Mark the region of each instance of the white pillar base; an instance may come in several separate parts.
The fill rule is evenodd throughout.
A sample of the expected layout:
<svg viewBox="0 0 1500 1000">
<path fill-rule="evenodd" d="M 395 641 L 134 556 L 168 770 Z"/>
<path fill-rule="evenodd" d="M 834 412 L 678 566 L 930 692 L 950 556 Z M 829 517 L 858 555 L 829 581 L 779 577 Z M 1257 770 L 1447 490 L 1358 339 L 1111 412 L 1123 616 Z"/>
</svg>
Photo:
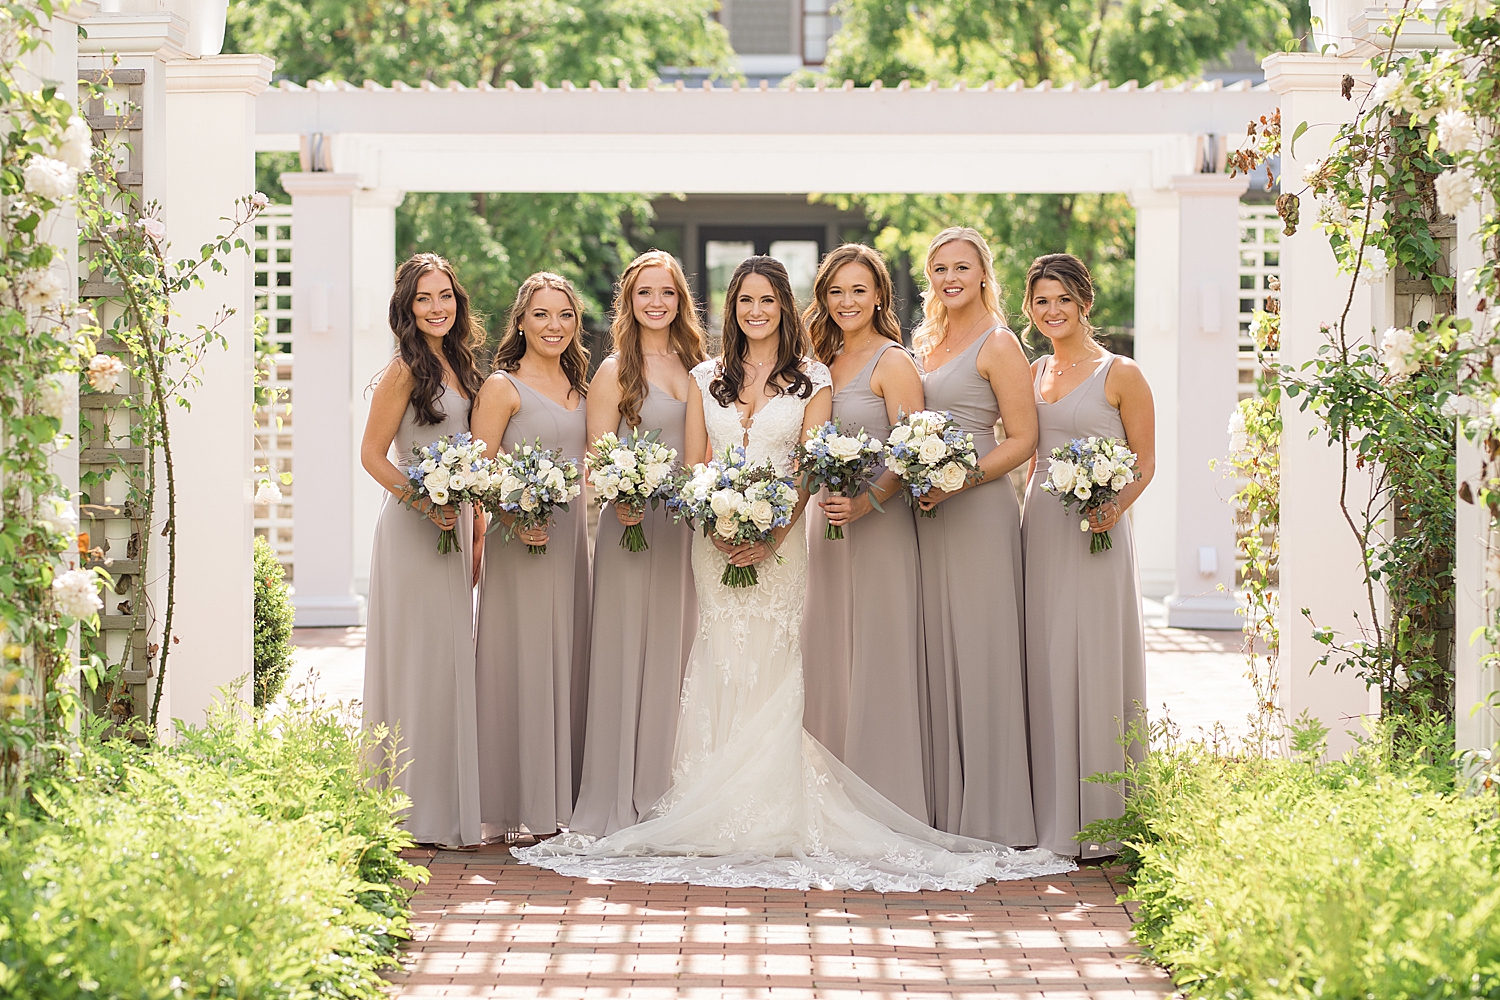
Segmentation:
<svg viewBox="0 0 1500 1000">
<path fill-rule="evenodd" d="M 364 598 L 358 595 L 342 596 L 315 596 L 301 597 L 293 595 L 292 601 L 295 611 L 294 627 L 345 627 L 362 626 L 366 624 L 366 603 Z"/>
<path fill-rule="evenodd" d="M 1239 613 L 1240 603 L 1234 594 L 1215 593 L 1184 597 L 1174 594 L 1166 599 L 1168 627 L 1202 630 L 1243 631 L 1244 619 Z"/>
</svg>

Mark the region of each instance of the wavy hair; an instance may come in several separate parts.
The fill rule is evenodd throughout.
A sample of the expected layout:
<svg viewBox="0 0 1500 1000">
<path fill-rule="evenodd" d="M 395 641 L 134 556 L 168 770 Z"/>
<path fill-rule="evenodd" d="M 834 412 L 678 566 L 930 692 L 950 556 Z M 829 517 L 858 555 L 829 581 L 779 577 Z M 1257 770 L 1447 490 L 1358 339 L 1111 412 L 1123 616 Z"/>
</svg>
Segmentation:
<svg viewBox="0 0 1500 1000">
<path fill-rule="evenodd" d="M 1088 320 L 1087 313 L 1092 307 L 1096 296 L 1091 276 L 1085 264 L 1075 256 L 1064 252 L 1038 256 L 1029 267 L 1025 280 L 1025 294 L 1022 305 L 1022 310 L 1028 321 L 1026 334 L 1029 341 L 1035 328 L 1035 320 L 1031 313 L 1033 292 L 1037 281 L 1050 279 L 1059 282 L 1080 307 L 1080 321 L 1089 335 L 1097 337 L 1098 329 Z"/>
<path fill-rule="evenodd" d="M 521 321 L 536 293 L 545 288 L 562 292 L 568 299 L 576 317 L 574 336 L 565 349 L 560 359 L 561 366 L 573 389 L 581 398 L 586 396 L 588 353 L 582 342 L 584 331 L 582 302 L 572 284 L 563 276 L 550 272 L 538 272 L 531 275 L 521 284 L 508 315 L 507 326 L 496 349 L 493 366 L 494 371 L 515 372 L 527 350 L 526 341 L 521 331 Z"/>
<path fill-rule="evenodd" d="M 923 319 L 913 335 L 913 348 L 919 358 L 924 358 L 947 338 L 948 310 L 933 286 L 931 267 L 932 258 L 941 247 L 956 241 L 965 241 L 974 248 L 981 261 L 983 286 L 980 291 L 981 299 L 987 311 L 1005 325 L 1006 319 L 999 297 L 998 284 L 995 277 L 992 251 L 983 236 L 972 227 L 948 227 L 934 237 L 927 250 L 923 268 L 928 287 L 923 292 L 924 312 Z"/>
<path fill-rule="evenodd" d="M 635 428 L 640 424 L 640 409 L 649 392 L 641 343 L 641 328 L 633 310 L 633 297 L 641 274 L 647 267 L 658 266 L 668 269 L 678 297 L 677 314 L 668 328 L 669 343 L 688 371 L 706 359 L 706 337 L 697 306 L 680 263 L 670 253 L 653 249 L 640 254 L 624 270 L 617 285 L 610 333 L 617 364 L 617 378 L 621 392 L 618 410 L 628 427 Z"/>
<path fill-rule="evenodd" d="M 898 344 L 902 343 L 902 330 L 895 314 L 893 284 L 883 256 L 876 249 L 860 244 L 846 243 L 832 250 L 823 258 L 814 281 L 813 300 L 804 313 L 803 320 L 807 328 L 816 358 L 826 364 L 831 364 L 844 347 L 844 333 L 827 305 L 828 290 L 840 268 L 847 264 L 859 263 L 872 273 L 877 309 L 871 322 L 875 333 Z"/>
<path fill-rule="evenodd" d="M 716 374 L 709 387 L 710 394 L 724 407 L 734 406 L 745 386 L 745 360 L 748 350 L 748 339 L 738 322 L 736 300 L 745 281 L 751 274 L 759 274 L 771 284 L 780 306 L 778 333 L 779 343 L 776 366 L 767 379 L 766 388 L 774 390 L 772 396 L 785 393 L 805 399 L 812 395 L 813 382 L 801 369 L 801 362 L 810 350 L 809 338 L 797 310 L 787 271 L 781 262 L 770 256 L 756 255 L 743 260 L 732 274 L 726 292 L 723 320 L 723 351 Z"/>
<path fill-rule="evenodd" d="M 417 253 L 398 267 L 388 310 L 388 321 L 397 343 L 397 355 L 410 371 L 413 381 L 410 400 L 417 425 L 437 424 L 445 418 L 438 402 L 445 391 L 442 360 L 431 350 L 426 336 L 418 327 L 412 307 L 420 278 L 427 274 L 440 271 L 451 281 L 455 302 L 453 322 L 442 338 L 442 352 L 466 396 L 471 400 L 476 397 L 484 379 L 476 358 L 476 349 L 485 341 L 482 325 L 471 309 L 469 297 L 451 265 L 445 258 L 433 253 Z"/>
</svg>

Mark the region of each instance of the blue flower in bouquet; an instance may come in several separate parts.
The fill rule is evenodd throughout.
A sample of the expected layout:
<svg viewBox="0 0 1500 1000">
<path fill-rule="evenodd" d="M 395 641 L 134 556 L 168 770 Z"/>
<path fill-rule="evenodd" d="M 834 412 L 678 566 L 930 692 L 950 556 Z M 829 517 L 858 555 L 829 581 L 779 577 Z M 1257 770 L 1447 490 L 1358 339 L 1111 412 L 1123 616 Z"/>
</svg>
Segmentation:
<svg viewBox="0 0 1500 1000">
<path fill-rule="evenodd" d="M 810 430 L 800 446 L 798 457 L 802 488 L 813 494 L 826 487 L 832 495 L 854 497 L 867 490 L 881 471 L 884 446 L 880 440 L 872 437 L 862 430 L 855 434 L 844 434 L 838 420 L 831 420 L 820 427 Z M 824 538 L 829 540 L 842 539 L 844 534 L 841 526 L 830 524 L 825 529 Z M 872 495 L 871 501 L 877 510 L 883 510 Z"/>
<path fill-rule="evenodd" d="M 437 506 L 480 503 L 490 490 L 496 467 L 494 462 L 484 456 L 487 445 L 466 431 L 454 435 L 441 437 L 426 446 L 413 446 L 412 453 L 414 462 L 403 470 L 408 478 L 407 503 L 412 506 L 417 500 L 424 499 Z M 440 529 L 438 551 L 447 554 L 458 548 L 456 528 Z"/>
<path fill-rule="evenodd" d="M 797 502 L 797 492 L 791 480 L 777 474 L 769 462 L 749 464 L 743 447 L 731 447 L 707 463 L 695 465 L 668 505 L 679 519 L 692 521 L 707 537 L 715 535 L 731 545 L 765 541 L 775 529 L 789 524 Z M 720 581 L 731 588 L 758 584 L 757 567 L 739 567 L 728 564 Z"/>
<path fill-rule="evenodd" d="M 1106 436 L 1073 439 L 1066 445 L 1054 448 L 1049 459 L 1048 477 L 1042 484 L 1043 489 L 1061 499 L 1066 510 L 1078 507 L 1084 516 L 1079 525 L 1082 532 L 1091 531 L 1089 516 L 1092 512 L 1114 501 L 1122 489 L 1137 479 L 1136 456 L 1124 441 Z M 1112 548 L 1112 541 L 1108 531 L 1092 533 L 1089 552 L 1093 554 Z"/>
<path fill-rule="evenodd" d="M 891 429 L 885 447 L 885 467 L 900 478 L 914 506 L 935 488 L 951 494 L 983 478 L 972 434 L 963 431 L 949 412 L 923 410 L 907 415 Z M 936 510 L 923 510 L 918 506 L 919 515 L 930 517 L 936 516 Z"/>
<path fill-rule="evenodd" d="M 523 529 L 546 526 L 551 523 L 554 509 L 567 510 L 569 502 L 582 491 L 582 473 L 577 463 L 561 455 L 560 450 L 542 448 L 539 439 L 533 443 L 522 443 L 507 453 L 498 454 L 491 489 L 484 499 L 485 508 L 500 516 L 507 540 Z M 546 544 L 528 546 L 528 553 L 546 554 Z"/>
</svg>

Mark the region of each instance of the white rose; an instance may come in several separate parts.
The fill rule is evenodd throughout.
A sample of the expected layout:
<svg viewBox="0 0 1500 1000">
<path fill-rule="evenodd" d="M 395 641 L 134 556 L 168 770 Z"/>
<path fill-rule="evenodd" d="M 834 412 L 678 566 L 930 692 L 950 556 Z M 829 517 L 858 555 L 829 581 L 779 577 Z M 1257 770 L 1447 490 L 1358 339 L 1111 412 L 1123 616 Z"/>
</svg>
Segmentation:
<svg viewBox="0 0 1500 1000">
<path fill-rule="evenodd" d="M 1360 276 L 1360 280 L 1365 283 L 1371 283 L 1383 280 L 1389 269 L 1388 259 L 1384 250 L 1377 246 L 1370 245 L 1364 248 Z"/>
<path fill-rule="evenodd" d="M 423 485 L 429 494 L 442 490 L 446 490 L 450 483 L 450 476 L 446 468 L 439 466 L 435 471 L 424 476 Z"/>
<path fill-rule="evenodd" d="M 62 136 L 62 140 L 56 151 L 56 158 L 74 170 L 85 170 L 90 164 L 93 151 L 91 130 L 84 120 L 75 115 L 70 118 Z"/>
<path fill-rule="evenodd" d="M 759 530 L 766 531 L 770 529 L 775 518 L 774 506 L 767 500 L 761 499 L 750 504 L 748 511 L 749 517 Z"/>
<path fill-rule="evenodd" d="M 725 516 L 721 515 L 716 518 L 715 527 L 715 531 L 723 538 L 727 540 L 734 537 L 738 530 L 738 524 L 732 516 Z"/>
<path fill-rule="evenodd" d="M 265 209 L 270 203 L 270 198 L 264 193 L 256 190 L 251 197 L 250 202 L 253 207 L 257 209 Z"/>
<path fill-rule="evenodd" d="M 646 466 L 645 475 L 646 481 L 653 489 L 670 476 L 672 467 L 669 461 L 651 463 Z"/>
<path fill-rule="evenodd" d="M 722 519 L 737 513 L 742 503 L 741 497 L 735 492 L 730 490 L 721 490 L 714 493 L 711 500 L 711 507 L 715 515 Z"/>
<path fill-rule="evenodd" d="M 529 513 L 535 511 L 538 507 L 538 502 L 534 491 L 529 485 L 523 489 L 520 497 L 519 504 L 522 510 Z"/>
<path fill-rule="evenodd" d="M 888 445 L 899 444 L 907 440 L 911 435 L 911 428 L 905 424 L 899 424 L 892 428 L 887 440 Z"/>
<path fill-rule="evenodd" d="M 1117 492 L 1124 488 L 1131 481 L 1129 476 L 1122 474 L 1118 474 L 1110 482 L 1110 488 Z"/>
<path fill-rule="evenodd" d="M 1096 459 L 1092 465 L 1092 478 L 1094 483 L 1101 486 L 1105 484 L 1110 480 L 1113 471 L 1108 461 L 1102 457 Z"/>
<path fill-rule="evenodd" d="M 29 272 L 24 276 L 21 287 L 20 297 L 23 305 L 38 308 L 47 308 L 57 305 L 66 297 L 67 285 L 63 277 L 51 269 Z"/>
<path fill-rule="evenodd" d="M 56 532 L 70 536 L 76 532 L 78 524 L 78 515 L 71 501 L 55 495 L 46 495 L 36 504 L 36 515 L 39 520 L 47 524 Z"/>
<path fill-rule="evenodd" d="M 895 457 L 887 459 L 886 468 L 899 477 L 904 477 L 907 472 L 907 465 Z"/>
<path fill-rule="evenodd" d="M 1409 376 L 1419 370 L 1420 362 L 1416 355 L 1416 338 L 1411 330 L 1391 327 L 1381 337 L 1380 350 L 1383 364 L 1392 375 L 1399 377 Z"/>
<path fill-rule="evenodd" d="M 925 464 L 933 464 L 945 457 L 948 453 L 948 449 L 940 437 L 932 436 L 924 439 L 918 449 L 918 458 Z"/>
<path fill-rule="evenodd" d="M 66 163 L 60 160 L 34 154 L 28 161 L 23 171 L 25 189 L 31 194 L 53 201 L 59 201 L 73 193 L 76 185 L 76 172 Z"/>
<path fill-rule="evenodd" d="M 1232 411 L 1228 426 L 1228 433 L 1230 437 L 1230 452 L 1239 453 L 1244 451 L 1247 445 L 1247 428 L 1243 411 L 1237 408 Z"/>
<path fill-rule="evenodd" d="M 1088 500 L 1092 494 L 1092 490 L 1086 482 L 1080 481 L 1073 490 L 1073 495 L 1080 500 Z"/>
<path fill-rule="evenodd" d="M 610 452 L 610 457 L 613 463 L 621 469 L 627 471 L 633 471 L 637 465 L 637 460 L 635 455 L 632 451 L 624 449 L 618 449 Z"/>
<path fill-rule="evenodd" d="M 454 466 L 458 464 L 462 458 L 461 452 L 458 449 L 450 448 L 443 451 L 441 459 L 441 463 L 446 466 Z"/>
<path fill-rule="evenodd" d="M 436 460 L 429 457 L 423 460 L 419 467 L 424 474 L 434 472 L 438 467 Z"/>
<path fill-rule="evenodd" d="M 147 217 L 139 220 L 138 224 L 145 234 L 158 244 L 165 239 L 166 231 L 164 223 L 159 219 Z"/>
<path fill-rule="evenodd" d="M 1061 459 L 1051 459 L 1049 467 L 1049 478 L 1054 486 L 1061 491 L 1067 491 L 1072 489 L 1077 478 L 1077 469 L 1072 463 Z"/>
<path fill-rule="evenodd" d="M 858 439 L 852 437 L 839 435 L 828 440 L 827 444 L 830 455 L 842 462 L 847 462 L 859 457 L 863 449 Z"/>
<path fill-rule="evenodd" d="M 1437 133 L 1441 148 L 1448 153 L 1455 153 L 1472 149 L 1477 139 L 1477 131 L 1473 120 L 1461 107 L 1439 112 L 1436 118 Z"/>
<path fill-rule="evenodd" d="M 939 469 L 938 477 L 934 485 L 948 493 L 952 493 L 962 489 L 967 477 L 966 471 L 958 462 L 949 462 Z"/>
<path fill-rule="evenodd" d="M 98 594 L 98 576 L 91 571 L 82 569 L 71 569 L 54 577 L 52 585 L 54 604 L 61 613 L 76 619 L 88 619 L 102 609 L 103 603 Z"/>
<path fill-rule="evenodd" d="M 90 362 L 86 372 L 87 379 L 91 387 L 102 393 L 113 393 L 126 367 L 118 357 L 98 353 Z"/>
<path fill-rule="evenodd" d="M 500 490 L 503 495 L 509 496 L 522 489 L 523 485 L 521 481 L 512 474 L 508 472 L 501 477 L 500 486 Z"/>
<path fill-rule="evenodd" d="M 564 490 L 567 484 L 565 475 L 562 469 L 555 466 L 547 472 L 545 479 L 545 485 L 550 489 L 556 491 Z"/>
<path fill-rule="evenodd" d="M 39 388 L 38 409 L 42 414 L 59 420 L 63 419 L 69 395 L 61 378 L 56 374 L 45 377 L 40 383 Z"/>
<path fill-rule="evenodd" d="M 254 503 L 258 505 L 267 505 L 281 503 L 283 496 L 278 485 L 272 480 L 268 478 L 260 480 L 254 498 Z"/>
<path fill-rule="evenodd" d="M 1455 168 L 1443 172 L 1435 179 L 1434 184 L 1439 209 L 1443 214 L 1456 215 L 1475 200 L 1476 186 L 1472 172 L 1465 169 Z"/>
</svg>

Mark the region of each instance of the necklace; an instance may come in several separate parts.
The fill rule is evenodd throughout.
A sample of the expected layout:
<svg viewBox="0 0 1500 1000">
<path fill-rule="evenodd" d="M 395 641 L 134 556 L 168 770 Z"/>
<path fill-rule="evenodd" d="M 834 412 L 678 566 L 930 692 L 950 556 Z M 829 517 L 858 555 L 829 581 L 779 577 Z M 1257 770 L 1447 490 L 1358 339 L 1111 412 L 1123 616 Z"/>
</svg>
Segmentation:
<svg viewBox="0 0 1500 1000">
<path fill-rule="evenodd" d="M 1062 373 L 1070 370 L 1085 361 L 1090 361 L 1095 359 L 1095 355 L 1090 355 L 1072 363 L 1073 364 L 1061 368 L 1057 366 L 1054 354 L 1052 369 L 1052 375 L 1055 378 Z"/>
<path fill-rule="evenodd" d="M 971 334 L 978 325 L 978 322 L 965 333 Z M 951 353 L 952 347 L 950 346 L 945 346 L 944 349 L 945 353 Z M 951 338 L 945 337 L 945 342 L 949 342 L 951 345 Z M 980 322 L 984 322 L 982 318 Z"/>
</svg>

